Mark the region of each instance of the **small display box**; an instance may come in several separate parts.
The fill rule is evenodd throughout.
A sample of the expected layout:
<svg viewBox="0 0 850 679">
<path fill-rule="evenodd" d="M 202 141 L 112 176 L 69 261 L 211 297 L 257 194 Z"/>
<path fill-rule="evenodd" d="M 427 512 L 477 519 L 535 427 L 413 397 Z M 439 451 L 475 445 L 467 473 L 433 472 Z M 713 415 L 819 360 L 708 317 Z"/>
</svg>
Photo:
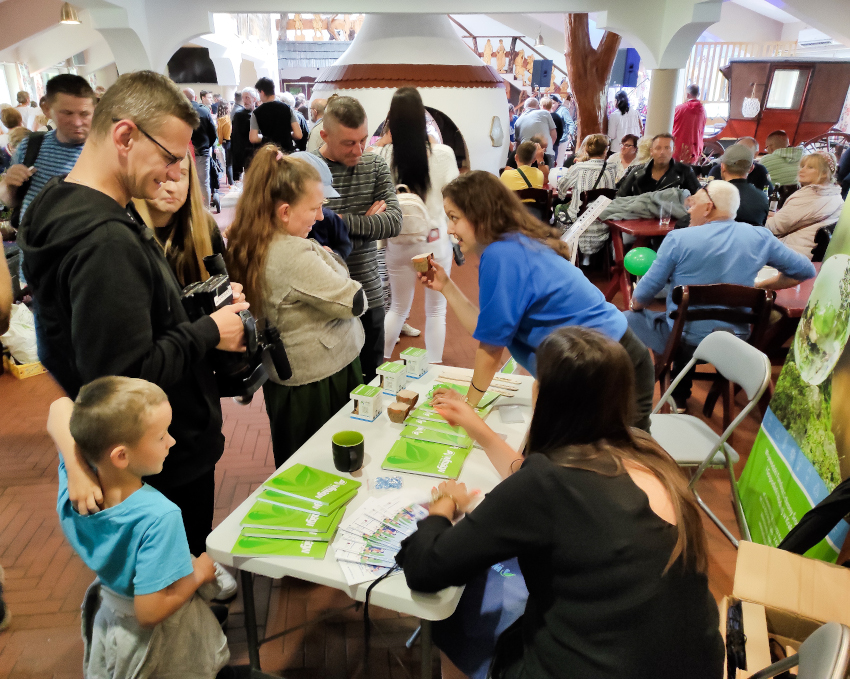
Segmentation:
<svg viewBox="0 0 850 679">
<path fill-rule="evenodd" d="M 418 379 L 423 375 L 427 373 L 428 369 L 427 353 L 425 349 L 410 347 L 401 352 L 401 358 L 405 361 L 407 376 Z"/>
<path fill-rule="evenodd" d="M 380 379 L 380 385 L 384 393 L 390 395 L 395 395 L 405 387 L 407 380 L 405 364 L 400 362 L 385 362 L 377 368 L 376 372 Z"/>
<path fill-rule="evenodd" d="M 383 401 L 380 387 L 375 387 L 367 385 L 361 385 L 351 392 L 351 397 L 354 402 L 354 408 L 351 414 L 352 418 L 373 422 L 381 413 L 383 409 Z"/>
</svg>

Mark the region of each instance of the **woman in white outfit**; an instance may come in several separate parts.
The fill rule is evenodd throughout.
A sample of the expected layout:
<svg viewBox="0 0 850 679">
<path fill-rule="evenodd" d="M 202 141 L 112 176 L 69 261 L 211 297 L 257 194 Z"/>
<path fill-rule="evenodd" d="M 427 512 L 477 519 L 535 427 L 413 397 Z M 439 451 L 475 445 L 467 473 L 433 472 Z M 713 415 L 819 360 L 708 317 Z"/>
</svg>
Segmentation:
<svg viewBox="0 0 850 679">
<path fill-rule="evenodd" d="M 616 105 L 615 111 L 609 116 L 608 123 L 608 136 L 611 140 L 611 151 L 615 153 L 620 152 L 621 142 L 624 135 L 631 134 L 640 137 L 642 133 L 640 118 L 636 109 L 630 106 L 627 94 L 621 90 L 615 95 Z"/>
<path fill-rule="evenodd" d="M 426 129 L 426 114 L 418 89 L 410 87 L 397 89 L 393 97 L 388 115 L 389 143 L 376 150 L 387 160 L 395 183 L 404 185 L 424 202 L 430 222 L 429 232 L 418 238 L 404 235 L 389 240 L 386 251 L 386 262 L 391 291 L 391 307 L 385 318 L 385 358 L 390 358 L 413 302 L 418 279 L 410 258 L 430 251 L 435 261 L 449 271 L 452 260 L 452 248 L 448 236 L 441 189 L 459 175 L 454 152 L 449 146 L 430 143 Z M 425 328 L 425 342 L 429 363 L 441 363 L 446 331 L 446 301 L 442 295 L 432 290 L 425 290 L 426 323 Z"/>
</svg>

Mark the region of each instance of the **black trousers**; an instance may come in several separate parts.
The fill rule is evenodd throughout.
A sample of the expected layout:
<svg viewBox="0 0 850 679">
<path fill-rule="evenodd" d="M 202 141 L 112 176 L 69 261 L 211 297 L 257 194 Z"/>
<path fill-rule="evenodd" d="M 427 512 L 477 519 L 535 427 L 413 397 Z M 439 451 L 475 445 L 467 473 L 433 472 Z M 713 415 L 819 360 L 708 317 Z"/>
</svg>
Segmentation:
<svg viewBox="0 0 850 679">
<path fill-rule="evenodd" d="M 234 181 L 233 170 L 233 157 L 231 151 L 231 140 L 226 140 L 221 144 L 225 152 L 226 166 L 226 173 L 228 184 L 232 186 Z"/>
<path fill-rule="evenodd" d="M 798 554 L 803 554 L 822 540 L 846 515 L 850 514 L 850 477 L 837 486 L 831 494 L 804 515 L 799 522 L 786 536 L 778 546 L 778 548 Z"/>
<path fill-rule="evenodd" d="M 180 508 L 191 554 L 197 556 L 206 551 L 206 539 L 212 531 L 214 513 L 215 491 L 215 473 L 214 468 L 206 472 L 196 479 L 186 484 L 170 488 L 159 488 L 160 492 Z"/>
<path fill-rule="evenodd" d="M 360 354 L 360 359 L 364 381 L 364 383 L 368 383 L 376 377 L 376 368 L 384 362 L 384 328 L 385 312 L 382 306 L 367 310 L 361 317 L 365 335 L 365 342 Z"/>
<path fill-rule="evenodd" d="M 634 426 L 639 428 L 649 433 L 650 429 L 650 414 L 652 407 L 655 380 L 654 365 L 649 351 L 634 332 L 628 327 L 626 332 L 621 339 L 620 343 L 628 353 L 634 368 L 635 384 L 635 419 Z"/>
</svg>

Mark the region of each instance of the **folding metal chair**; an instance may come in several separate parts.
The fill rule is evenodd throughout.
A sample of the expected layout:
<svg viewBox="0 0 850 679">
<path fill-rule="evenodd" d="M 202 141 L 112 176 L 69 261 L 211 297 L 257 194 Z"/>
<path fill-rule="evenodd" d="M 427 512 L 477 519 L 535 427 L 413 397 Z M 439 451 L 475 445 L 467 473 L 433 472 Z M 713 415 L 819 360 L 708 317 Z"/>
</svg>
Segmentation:
<svg viewBox="0 0 850 679">
<path fill-rule="evenodd" d="M 838 623 L 831 622 L 825 624 L 810 635 L 801 645 L 798 653 L 775 663 L 751 675 L 751 679 L 768 679 L 799 665 L 797 679 L 843 679 L 850 660 L 850 628 Z"/>
<path fill-rule="evenodd" d="M 695 350 L 693 357 L 673 381 L 651 413 L 651 434 L 658 442 L 681 466 L 696 467 L 689 484 L 699 505 L 730 541 L 737 547 L 738 541 L 715 514 L 709 509 L 696 490 L 696 484 L 707 468 L 726 468 L 729 474 L 734 507 L 739 528 L 743 539 L 750 540 L 750 535 L 740 502 L 734 468 L 740 457 L 727 442 L 732 433 L 755 407 L 770 383 L 771 367 L 766 355 L 743 340 L 728 332 L 717 331 L 704 338 Z M 662 414 L 658 412 L 686 373 L 698 362 L 710 363 L 727 380 L 739 385 L 745 392 L 749 401 L 719 437 L 701 418 L 683 414 Z"/>
</svg>

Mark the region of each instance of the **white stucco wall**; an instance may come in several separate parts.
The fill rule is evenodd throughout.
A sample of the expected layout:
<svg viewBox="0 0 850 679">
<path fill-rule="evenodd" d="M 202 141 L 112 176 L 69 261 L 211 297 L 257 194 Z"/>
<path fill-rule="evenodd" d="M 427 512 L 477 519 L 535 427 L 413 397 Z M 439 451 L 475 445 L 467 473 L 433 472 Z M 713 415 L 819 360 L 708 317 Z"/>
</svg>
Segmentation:
<svg viewBox="0 0 850 679">
<path fill-rule="evenodd" d="M 447 115 L 457 126 L 464 138 L 469 155 L 470 168 L 474 170 L 484 170 L 497 174 L 499 169 L 505 165 L 509 142 L 509 127 L 507 101 L 504 88 L 418 88 L 425 106 L 436 109 Z M 375 130 L 388 113 L 395 88 L 336 89 L 325 85 L 318 85 L 313 91 L 313 98 L 326 98 L 333 93 L 357 98 L 366 110 L 370 134 Z M 499 116 L 504 134 L 504 144 L 500 147 L 492 147 L 489 135 L 491 120 L 494 115 Z"/>
</svg>

